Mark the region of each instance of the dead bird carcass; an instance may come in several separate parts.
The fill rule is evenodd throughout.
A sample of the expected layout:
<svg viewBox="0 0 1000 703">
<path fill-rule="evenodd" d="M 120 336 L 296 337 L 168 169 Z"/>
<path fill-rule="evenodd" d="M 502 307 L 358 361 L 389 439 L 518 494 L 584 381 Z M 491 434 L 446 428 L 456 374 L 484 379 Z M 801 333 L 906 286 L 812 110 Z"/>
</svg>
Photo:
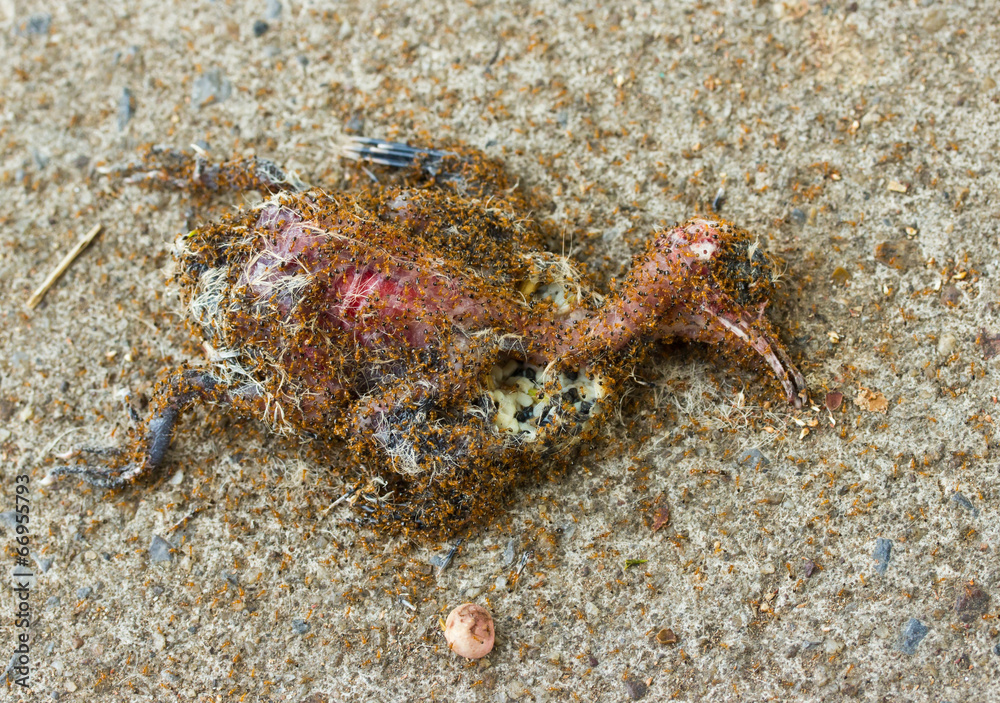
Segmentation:
<svg viewBox="0 0 1000 703">
<path fill-rule="evenodd" d="M 533 199 L 510 179 L 501 165 L 472 150 L 438 151 L 357 138 L 346 147 L 346 155 L 386 168 L 385 185 L 364 181 L 345 193 L 311 189 L 269 162 L 253 159 L 211 165 L 203 157 L 153 150 L 131 172 L 128 180 L 198 189 L 255 189 L 270 193 L 266 200 L 178 238 L 176 279 L 191 322 L 213 351 L 203 367 L 179 370 L 155 388 L 148 418 L 104 465 L 60 466 L 56 474 L 76 474 L 99 486 L 120 486 L 162 466 L 178 416 L 193 403 L 208 403 L 263 420 L 277 431 L 344 443 L 365 460 L 367 500 L 360 501 L 367 521 L 409 529 L 448 531 L 488 516 L 520 474 L 591 438 L 634 367 L 662 340 L 713 342 L 764 361 L 780 383 L 789 402 L 800 407 L 806 396 L 804 379 L 791 362 L 763 314 L 773 286 L 773 266 L 747 231 L 717 219 L 696 218 L 653 234 L 621 283 L 604 298 L 587 289 L 571 260 L 544 249 L 545 229 L 533 215 Z"/>
</svg>

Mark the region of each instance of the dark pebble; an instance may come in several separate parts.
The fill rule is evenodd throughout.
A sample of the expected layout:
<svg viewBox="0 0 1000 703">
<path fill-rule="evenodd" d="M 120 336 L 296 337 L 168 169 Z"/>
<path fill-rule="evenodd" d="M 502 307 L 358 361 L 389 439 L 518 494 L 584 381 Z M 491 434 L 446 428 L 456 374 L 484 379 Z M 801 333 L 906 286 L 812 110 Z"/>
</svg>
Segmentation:
<svg viewBox="0 0 1000 703">
<path fill-rule="evenodd" d="M 873 559 L 876 561 L 876 571 L 880 574 L 885 574 L 891 559 L 892 549 L 892 541 L 885 538 L 878 538 L 872 554 Z"/>
<path fill-rule="evenodd" d="M 993 651 L 995 655 L 1000 656 L 1000 642 L 999 642 L 994 646 Z"/>
<path fill-rule="evenodd" d="M 148 550 L 150 557 L 153 562 L 165 562 L 172 561 L 173 555 L 171 551 L 173 548 L 171 544 L 158 535 L 154 535 L 150 546 Z"/>
<path fill-rule="evenodd" d="M 577 388 L 573 387 L 566 391 L 562 395 L 562 399 L 570 404 L 574 404 L 580 400 L 579 392 Z"/>
<path fill-rule="evenodd" d="M 123 131 L 134 115 L 135 111 L 135 100 L 131 91 L 128 87 L 124 87 L 120 96 L 118 106 L 117 125 L 119 131 Z"/>
<path fill-rule="evenodd" d="M 87 598 L 93 593 L 93 589 L 90 587 L 82 587 L 77 590 L 76 593 L 77 598 L 82 600 Z"/>
<path fill-rule="evenodd" d="M 961 622 L 966 623 L 971 623 L 982 618 L 986 613 L 989 607 L 990 600 L 990 596 L 978 587 L 970 585 L 966 585 L 957 600 L 955 608 Z"/>
<path fill-rule="evenodd" d="M 802 210 L 798 208 L 793 208 L 791 211 L 791 215 L 792 219 L 796 224 L 801 225 L 805 224 L 807 220 L 807 214 Z"/>
<path fill-rule="evenodd" d="M 579 412 L 580 415 L 587 416 L 590 412 L 594 404 L 590 401 L 584 401 L 581 405 Z"/>
<path fill-rule="evenodd" d="M 812 561 L 807 561 L 804 566 L 804 574 L 806 578 L 810 578 L 815 571 L 815 563 Z"/>
<path fill-rule="evenodd" d="M 522 369 L 520 369 L 520 375 L 529 380 L 533 382 L 536 378 L 536 372 L 534 368 L 529 367 L 525 367 Z"/>
<path fill-rule="evenodd" d="M 565 372 L 565 376 L 572 382 L 577 380 L 579 375 L 578 371 L 573 370 Z"/>
<path fill-rule="evenodd" d="M 258 20 L 253 23 L 253 33 L 255 37 L 260 37 L 266 33 L 269 29 L 268 23 L 262 20 Z"/>
<path fill-rule="evenodd" d="M 188 632 L 191 634 L 196 634 L 198 631 L 198 625 L 193 625 L 188 628 Z"/>
<path fill-rule="evenodd" d="M 645 682 L 629 677 L 624 680 L 627 694 L 628 694 L 630 700 L 640 700 L 646 695 L 648 688 Z"/>
<path fill-rule="evenodd" d="M 25 21 L 20 26 L 18 33 L 23 36 L 48 34 L 50 30 L 52 17 L 47 13 L 37 13 L 32 15 Z"/>
<path fill-rule="evenodd" d="M 974 506 L 970 500 L 965 495 L 957 491 L 951 495 L 951 500 L 958 505 L 972 512 L 974 516 L 978 516 L 979 511 Z"/>
<path fill-rule="evenodd" d="M 72 162 L 73 166 L 79 169 L 85 169 L 89 165 L 90 161 L 90 156 L 83 154 L 75 156 Z M 68 390 L 69 385 L 68 381 L 63 381 L 63 383 Z"/>
<path fill-rule="evenodd" d="M 302 635 L 306 634 L 311 628 L 310 624 L 301 619 L 297 619 L 292 621 L 292 628 L 293 632 L 297 634 Z"/>
<path fill-rule="evenodd" d="M 752 448 L 742 453 L 738 458 L 739 464 L 752 467 L 753 468 L 760 468 L 769 464 L 769 460 L 758 448 Z"/>
<path fill-rule="evenodd" d="M 911 618 L 904 627 L 897 643 L 896 649 L 901 652 L 910 655 L 915 654 L 917 648 L 920 643 L 929 632 L 929 628 L 916 618 Z"/>
</svg>

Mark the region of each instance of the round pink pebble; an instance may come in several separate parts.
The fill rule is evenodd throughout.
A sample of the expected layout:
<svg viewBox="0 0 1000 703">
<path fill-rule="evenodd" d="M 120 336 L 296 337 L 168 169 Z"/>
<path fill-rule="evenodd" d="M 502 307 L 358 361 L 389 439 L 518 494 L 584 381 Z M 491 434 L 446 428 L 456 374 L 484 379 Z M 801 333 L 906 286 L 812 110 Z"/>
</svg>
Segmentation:
<svg viewBox="0 0 1000 703">
<path fill-rule="evenodd" d="M 478 659 L 488 655 L 494 646 L 495 638 L 494 624 L 490 612 L 481 606 L 471 603 L 465 603 L 455 608 L 449 615 L 446 622 L 444 634 L 451 650 L 460 656 L 472 659 Z"/>
</svg>

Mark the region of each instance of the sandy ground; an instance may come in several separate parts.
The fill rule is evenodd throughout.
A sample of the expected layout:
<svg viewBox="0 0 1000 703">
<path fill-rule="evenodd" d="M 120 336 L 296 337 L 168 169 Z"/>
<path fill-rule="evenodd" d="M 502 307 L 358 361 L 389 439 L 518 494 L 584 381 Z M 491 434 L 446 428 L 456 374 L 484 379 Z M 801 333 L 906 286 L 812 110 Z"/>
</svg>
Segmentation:
<svg viewBox="0 0 1000 703">
<path fill-rule="evenodd" d="M 1000 599 L 1000 474 L 994 430 L 998 388 L 998 197 L 1000 25 L 996 3 L 970 1 L 649 3 L 415 2 L 102 2 L 53 5 L 1 2 L 0 311 L 0 529 L 6 570 L 15 565 L 15 476 L 29 476 L 31 566 L 30 689 L 7 683 L 4 700 L 356 701 L 769 700 L 987 701 L 1000 699 L 997 604 Z M 673 349 L 643 373 L 622 418 L 607 425 L 611 437 L 638 426 L 649 435 L 581 456 L 568 476 L 520 490 L 504 520 L 465 539 L 446 571 L 433 561 L 452 546 L 384 538 L 346 526 L 337 462 L 268 436 L 256 422 L 196 413 L 185 420 L 164 476 L 110 496 L 71 480 L 41 485 L 56 455 L 80 445 L 109 445 L 124 433 L 123 390 L 141 405 L 161 369 L 198 358 L 199 348 L 179 324 L 177 298 L 164 284 L 172 237 L 244 200 L 230 196 L 197 213 L 181 194 L 116 188 L 94 169 L 130 159 L 142 143 L 204 144 L 217 156 L 257 153 L 295 168 L 310 182 L 336 184 L 343 174 L 336 147 L 347 131 L 406 140 L 425 133 L 487 149 L 551 199 L 572 251 L 590 251 L 592 265 L 615 274 L 647 233 L 705 207 L 724 189 L 721 214 L 756 231 L 787 267 L 773 314 L 810 382 L 814 406 L 797 413 L 760 391 L 753 371 L 733 371 L 690 349 Z M 438 619 L 466 599 L 488 605 L 496 615 L 497 647 L 478 664 L 459 660 L 444 648 Z M 106 229 L 33 311 L 24 302 L 73 242 L 97 221 Z M 15 593 L 5 580 L 0 607 L 0 659 L 13 654 Z M 651 529 L 663 505 L 672 514 L 666 527 Z M 837 411 L 823 407 L 830 392 L 844 393 Z"/>
</svg>

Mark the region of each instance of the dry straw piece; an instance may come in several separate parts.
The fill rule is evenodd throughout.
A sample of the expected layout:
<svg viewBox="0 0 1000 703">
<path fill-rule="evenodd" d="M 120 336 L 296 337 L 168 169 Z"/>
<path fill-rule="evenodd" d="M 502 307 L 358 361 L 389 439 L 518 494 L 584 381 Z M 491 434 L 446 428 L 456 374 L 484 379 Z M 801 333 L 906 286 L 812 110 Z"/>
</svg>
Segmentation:
<svg viewBox="0 0 1000 703">
<path fill-rule="evenodd" d="M 47 276 L 45 280 L 33 293 L 27 302 L 29 308 L 34 309 L 39 303 L 51 287 L 65 272 L 73 262 L 91 242 L 95 239 L 102 229 L 102 224 L 98 223 L 91 228 L 63 258 L 52 272 Z"/>
</svg>

